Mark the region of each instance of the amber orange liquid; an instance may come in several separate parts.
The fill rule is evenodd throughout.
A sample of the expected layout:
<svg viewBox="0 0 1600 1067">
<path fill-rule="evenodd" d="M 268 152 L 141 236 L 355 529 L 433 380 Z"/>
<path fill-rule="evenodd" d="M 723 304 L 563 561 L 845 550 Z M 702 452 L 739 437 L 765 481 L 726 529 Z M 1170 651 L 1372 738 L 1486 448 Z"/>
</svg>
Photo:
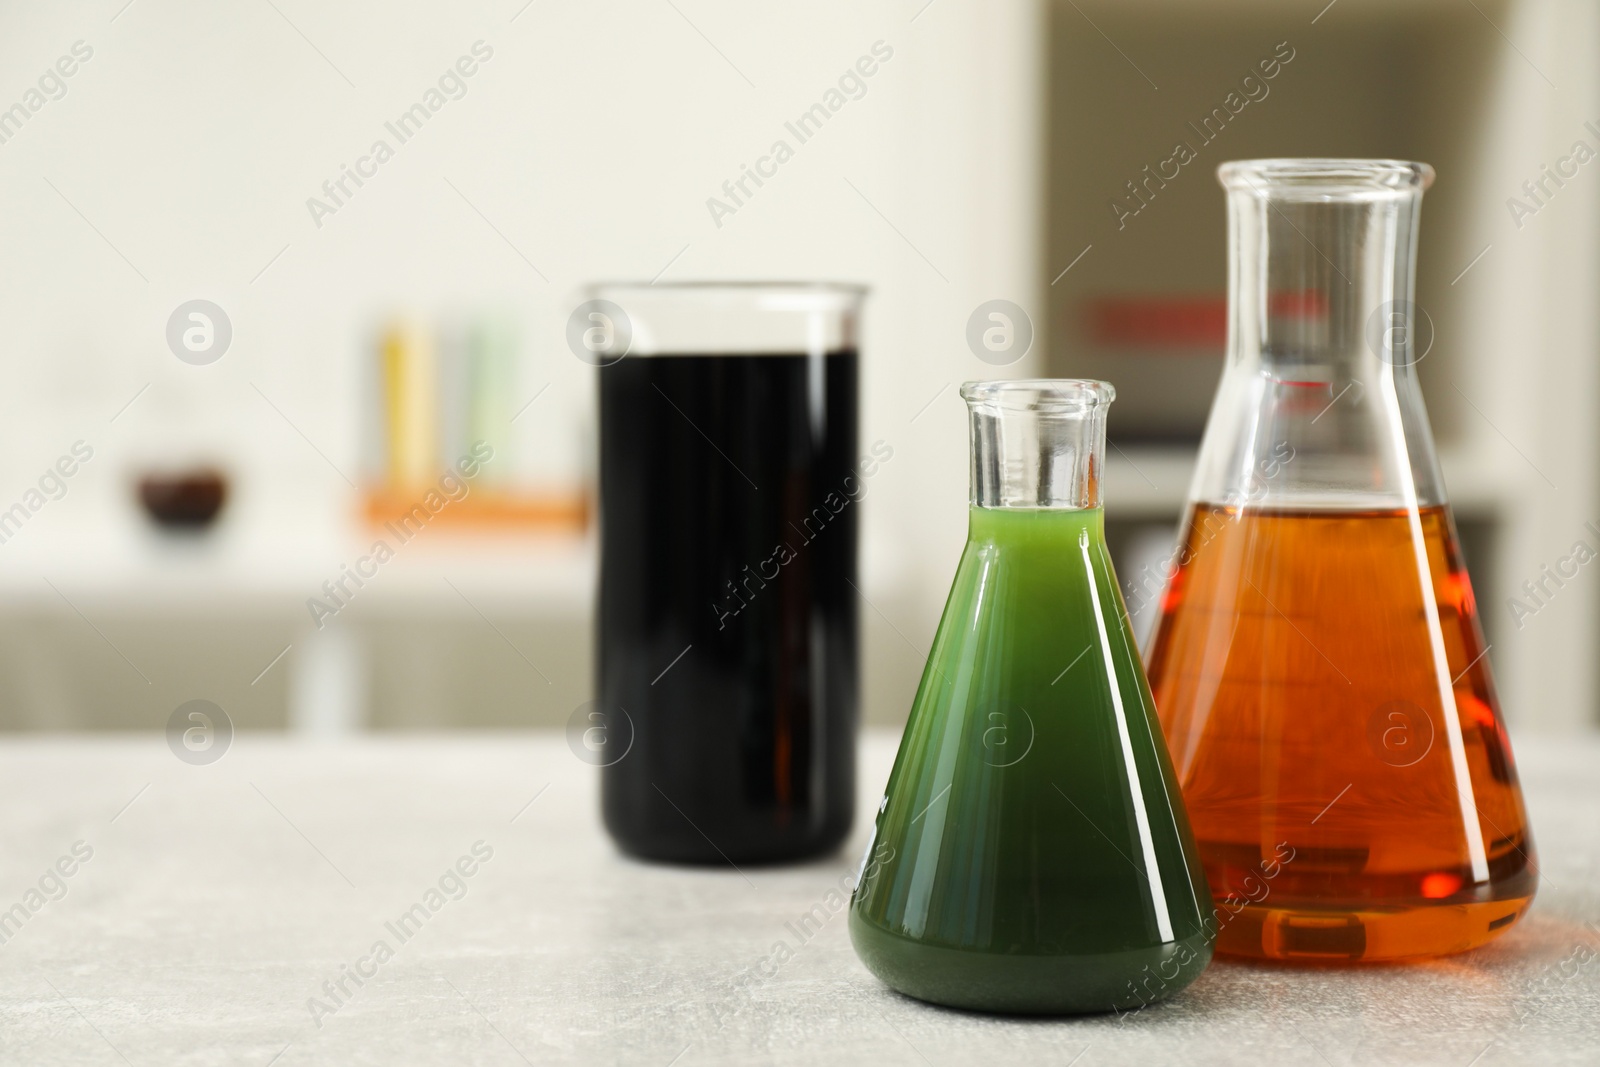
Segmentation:
<svg viewBox="0 0 1600 1067">
<path fill-rule="evenodd" d="M 1474 600 L 1447 507 L 1423 508 L 1419 516 L 1438 626 L 1429 627 L 1412 518 L 1406 511 L 1274 511 L 1199 505 L 1192 514 L 1148 659 L 1148 673 L 1219 915 L 1218 951 L 1254 957 L 1334 961 L 1418 958 L 1463 950 L 1490 940 L 1519 919 L 1536 890 L 1536 866 L 1518 782 L 1489 672 Z M 1447 707 L 1434 655 L 1441 643 L 1446 663 Z M 1476 819 L 1477 857 L 1470 843 L 1469 811 Z"/>
</svg>

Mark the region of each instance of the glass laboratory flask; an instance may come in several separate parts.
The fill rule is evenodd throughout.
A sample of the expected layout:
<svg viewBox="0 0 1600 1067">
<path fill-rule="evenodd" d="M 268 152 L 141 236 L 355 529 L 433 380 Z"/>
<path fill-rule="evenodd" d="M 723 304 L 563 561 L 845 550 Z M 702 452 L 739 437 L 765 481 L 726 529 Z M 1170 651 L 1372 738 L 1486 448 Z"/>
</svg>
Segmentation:
<svg viewBox="0 0 1600 1067">
<path fill-rule="evenodd" d="M 1219 169 L 1229 211 L 1228 362 L 1212 407 L 1146 665 L 1219 913 L 1218 952 L 1292 960 L 1401 960 L 1465 950 L 1493 938 L 1522 916 L 1536 889 L 1536 868 L 1523 803 L 1416 375 L 1432 329 L 1412 302 L 1420 199 L 1433 170 L 1414 162 L 1346 160 L 1228 162 Z M 1282 869 L 1263 879 L 1260 865 L 1267 859 Z"/>
<path fill-rule="evenodd" d="M 1208 965 L 1212 952 L 1211 903 L 1105 542 L 1099 494 L 1107 409 L 1115 393 L 1105 382 L 1064 380 L 967 383 L 972 453 L 969 534 L 857 880 L 848 923 L 853 943 L 866 966 L 891 987 L 920 999 L 969 1009 L 1044 1014 L 1136 1009 L 1185 987 Z"/>
</svg>

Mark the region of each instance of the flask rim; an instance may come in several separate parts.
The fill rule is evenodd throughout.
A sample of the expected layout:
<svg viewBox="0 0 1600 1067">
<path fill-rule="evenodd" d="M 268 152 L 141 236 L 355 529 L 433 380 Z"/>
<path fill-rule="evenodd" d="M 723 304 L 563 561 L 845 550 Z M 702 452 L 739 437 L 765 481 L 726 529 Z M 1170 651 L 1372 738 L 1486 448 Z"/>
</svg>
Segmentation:
<svg viewBox="0 0 1600 1067">
<path fill-rule="evenodd" d="M 1007 379 L 1003 380 L 973 381 L 964 382 L 959 393 L 972 411 L 996 414 L 1029 413 L 1054 416 L 1090 415 L 1101 411 L 1115 400 L 1115 388 L 1108 382 L 1090 379 Z"/>
<path fill-rule="evenodd" d="M 1230 191 L 1253 193 L 1262 197 L 1390 197 L 1416 195 L 1431 186 L 1435 176 L 1434 169 L 1426 163 L 1388 159 L 1297 158 L 1272 158 L 1266 159 L 1228 161 L 1217 168 L 1219 184 Z"/>
</svg>

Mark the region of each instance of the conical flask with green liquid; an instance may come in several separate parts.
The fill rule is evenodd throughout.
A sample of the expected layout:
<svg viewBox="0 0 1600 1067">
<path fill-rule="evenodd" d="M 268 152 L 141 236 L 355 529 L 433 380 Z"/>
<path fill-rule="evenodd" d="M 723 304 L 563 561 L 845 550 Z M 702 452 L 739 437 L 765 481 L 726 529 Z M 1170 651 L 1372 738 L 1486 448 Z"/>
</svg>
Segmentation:
<svg viewBox="0 0 1600 1067">
<path fill-rule="evenodd" d="M 849 927 L 855 949 L 868 968 L 891 987 L 919 999 L 968 1009 L 1045 1014 L 1135 1010 L 1186 987 L 1209 963 L 1216 931 L 1212 903 L 1106 545 L 1100 496 L 1106 413 L 1115 391 L 1102 381 L 1043 380 L 966 383 L 972 453 L 969 535 L 882 802 L 851 905 Z"/>
</svg>

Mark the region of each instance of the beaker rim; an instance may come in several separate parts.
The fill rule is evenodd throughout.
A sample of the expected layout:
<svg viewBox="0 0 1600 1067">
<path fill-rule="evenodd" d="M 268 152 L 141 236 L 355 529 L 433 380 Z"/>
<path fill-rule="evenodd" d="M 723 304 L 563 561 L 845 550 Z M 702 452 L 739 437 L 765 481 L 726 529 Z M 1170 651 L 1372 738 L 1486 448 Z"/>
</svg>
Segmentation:
<svg viewBox="0 0 1600 1067">
<path fill-rule="evenodd" d="M 1431 185 L 1435 175 L 1434 169 L 1426 163 L 1393 159 L 1271 158 L 1266 159 L 1229 161 L 1219 165 L 1217 172 L 1219 182 L 1229 190 L 1252 191 L 1264 196 L 1299 195 L 1329 196 L 1406 195 L 1423 191 Z"/>
<path fill-rule="evenodd" d="M 582 287 L 585 298 L 613 298 L 619 296 L 641 296 L 665 298 L 683 298 L 713 302 L 721 300 L 755 305 L 764 310 L 796 311 L 841 309 L 860 304 L 870 293 L 869 286 L 860 283 L 814 280 L 695 280 L 662 282 L 617 280 L 591 283 Z"/>
<path fill-rule="evenodd" d="M 1115 400 L 1115 388 L 1108 382 L 1089 379 L 1007 379 L 964 382 L 959 393 L 971 408 L 1005 412 L 1028 412 L 1052 415 L 1090 414 L 1103 408 Z"/>
</svg>

